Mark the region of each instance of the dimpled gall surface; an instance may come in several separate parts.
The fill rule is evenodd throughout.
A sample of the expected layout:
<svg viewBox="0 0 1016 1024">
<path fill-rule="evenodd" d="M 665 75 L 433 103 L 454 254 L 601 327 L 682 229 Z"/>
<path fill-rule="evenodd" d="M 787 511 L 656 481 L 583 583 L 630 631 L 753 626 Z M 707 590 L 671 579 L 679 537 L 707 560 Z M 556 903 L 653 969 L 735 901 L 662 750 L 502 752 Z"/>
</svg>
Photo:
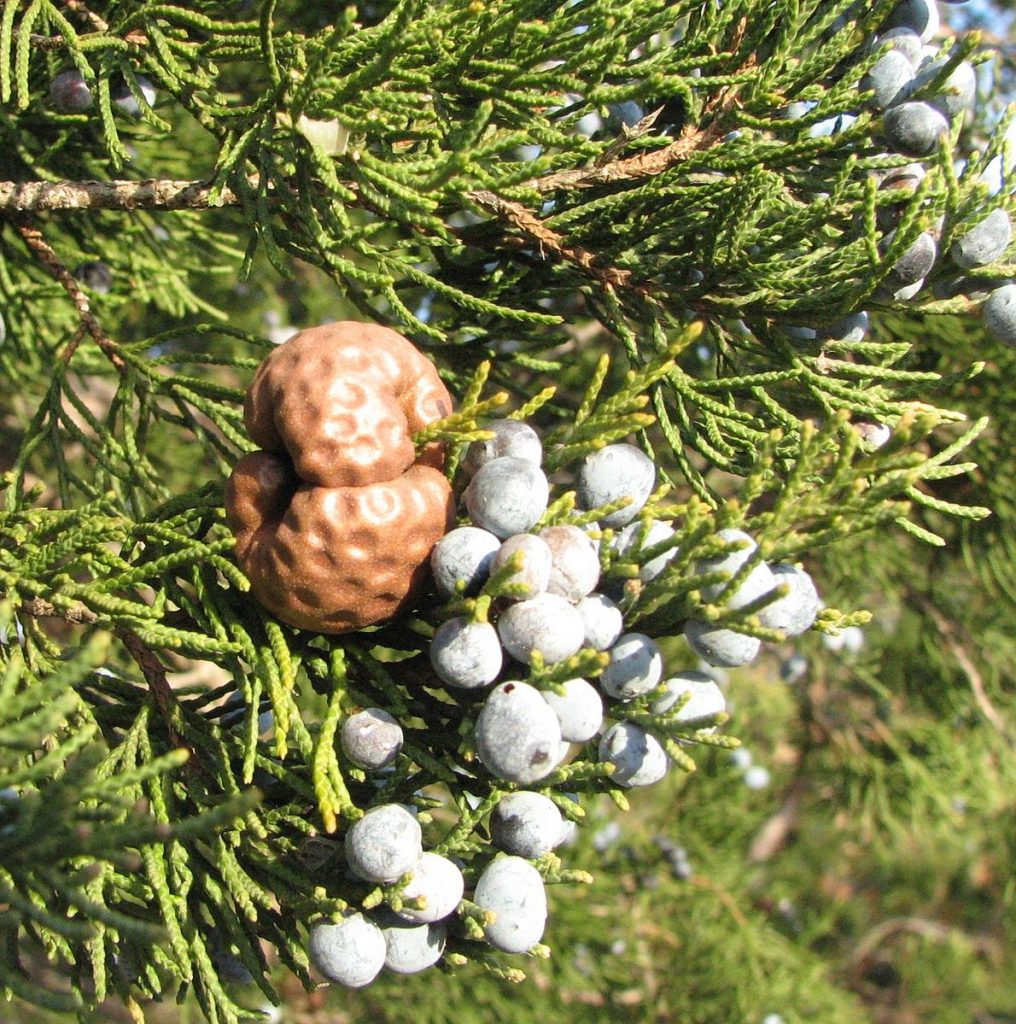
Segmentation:
<svg viewBox="0 0 1016 1024">
<path fill-rule="evenodd" d="M 227 483 L 224 502 L 228 526 L 236 537 L 236 553 L 241 565 L 248 559 L 250 550 L 261 528 L 267 523 L 281 520 L 299 483 L 286 456 L 260 451 L 245 455 L 236 466 Z"/>
<path fill-rule="evenodd" d="M 435 369 L 407 340 L 388 328 L 346 321 L 303 331 L 274 350 L 259 367 L 245 401 L 245 420 L 252 439 L 268 451 L 287 451 L 300 478 L 307 483 L 326 487 L 355 486 L 396 478 L 414 462 L 413 431 L 452 412 L 452 402 Z"/>
<path fill-rule="evenodd" d="M 250 581 L 252 595 L 279 619 L 299 628 L 326 633 L 341 633 L 392 618 L 425 577 L 430 552 L 454 521 L 454 501 L 450 485 L 441 472 L 443 446 L 431 444 L 414 463 L 413 432 L 451 412 L 452 402 L 434 367 L 406 339 L 384 327 L 346 322 L 305 330 L 276 348 L 259 366 L 245 400 L 245 420 L 252 438 L 265 450 L 242 458 L 226 486 L 226 517 L 237 538 L 236 559 Z"/>
<path fill-rule="evenodd" d="M 558 720 L 553 710 L 543 699 L 539 690 L 525 683 L 507 682 L 496 687 L 487 698 L 476 720 L 475 733 L 477 752 L 482 762 L 492 774 L 506 780 L 525 784 L 534 782 L 550 773 L 557 764 L 561 753 L 561 735 Z"/>
<path fill-rule="evenodd" d="M 426 578 L 431 550 L 453 521 L 454 505 L 451 487 L 441 472 L 416 464 L 395 480 L 362 487 L 325 488 L 303 486 L 296 491 L 281 520 L 266 519 L 237 556 L 259 600 L 281 619 L 297 627 L 335 634 L 393 617 L 419 582 Z"/>
<path fill-rule="evenodd" d="M 525 953 L 542 938 L 546 923 L 547 911 L 546 895 L 543 881 L 538 871 L 526 861 L 518 857 L 504 856 L 493 861 L 480 876 L 475 890 L 474 901 L 482 909 L 492 911 L 496 917 L 484 930 L 486 939 L 495 948 L 508 953 Z"/>
<path fill-rule="evenodd" d="M 312 962 L 319 972 L 329 980 L 354 988 L 366 986 L 372 982 L 385 964 L 386 944 L 382 930 L 359 913 L 354 913 L 337 924 L 325 923 L 314 925 L 310 930 L 309 951 Z"/>
<path fill-rule="evenodd" d="M 394 882 L 414 867 L 422 853 L 422 835 L 420 825 L 409 811 L 397 804 L 387 804 L 373 808 L 351 826 L 345 841 L 345 849 L 348 866 L 360 877 L 370 881 L 389 883 Z"/>
</svg>

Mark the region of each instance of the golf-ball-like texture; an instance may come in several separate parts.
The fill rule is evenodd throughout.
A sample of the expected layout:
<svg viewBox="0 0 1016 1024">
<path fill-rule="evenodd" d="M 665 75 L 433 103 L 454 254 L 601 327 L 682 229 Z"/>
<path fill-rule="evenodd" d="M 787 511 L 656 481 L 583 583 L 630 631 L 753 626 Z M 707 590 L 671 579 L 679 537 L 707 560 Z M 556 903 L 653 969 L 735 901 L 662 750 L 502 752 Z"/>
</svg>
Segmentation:
<svg viewBox="0 0 1016 1024">
<path fill-rule="evenodd" d="M 1006 284 L 992 291 L 982 308 L 982 319 L 985 329 L 998 341 L 1009 346 L 1016 346 L 1016 284 Z"/>
<path fill-rule="evenodd" d="M 508 563 L 515 559 L 520 562 L 519 568 L 514 571 L 506 582 L 520 588 L 518 594 L 506 595 L 513 600 L 525 600 L 547 590 L 551 579 L 553 558 L 551 548 L 540 536 L 524 533 L 510 537 L 503 541 L 491 565 L 491 573 L 497 573 L 504 569 Z"/>
<path fill-rule="evenodd" d="M 354 913 L 337 923 L 320 923 L 312 926 L 309 935 L 309 955 L 316 969 L 329 980 L 353 988 L 364 987 L 373 981 L 385 964 L 386 944 L 382 930 L 359 913 Z"/>
<path fill-rule="evenodd" d="M 296 627 L 324 633 L 340 633 L 392 618 L 426 579 L 431 550 L 453 523 L 454 503 L 450 485 L 441 471 L 443 448 L 430 445 L 417 460 L 412 439 L 414 432 L 452 412 L 452 402 L 433 365 L 404 337 L 379 325 L 339 322 L 303 331 L 274 349 L 259 366 L 245 399 L 245 422 L 252 439 L 264 449 L 241 458 L 226 486 L 225 503 L 228 524 L 236 536 L 236 558 L 259 602 L 280 619 Z"/>
<path fill-rule="evenodd" d="M 761 623 L 768 627 L 782 630 L 789 636 L 797 636 L 809 629 L 814 623 L 820 609 L 821 602 L 813 581 L 808 573 L 791 564 L 778 564 L 771 567 L 776 583 L 790 586 L 789 592 L 761 610 L 758 615 Z"/>
<path fill-rule="evenodd" d="M 933 267 L 938 254 L 937 245 L 933 237 L 926 232 L 922 232 L 898 259 L 892 267 L 891 276 L 893 283 L 899 286 L 911 285 L 927 276 Z M 885 237 L 883 244 L 886 250 L 891 243 L 895 233 L 893 232 Z"/>
<path fill-rule="evenodd" d="M 699 576 L 724 571 L 731 578 L 726 581 L 708 584 L 701 588 L 702 597 L 708 601 L 716 601 L 725 596 L 725 604 L 732 609 L 741 608 L 765 594 L 776 585 L 768 565 L 759 561 L 731 594 L 726 592 L 730 589 L 730 581 L 753 556 L 757 548 L 756 542 L 747 534 L 740 530 L 728 528 L 719 531 L 716 536 L 730 546 L 739 545 L 733 550 L 708 558 L 698 560 L 695 568 Z"/>
<path fill-rule="evenodd" d="M 329 488 L 356 487 L 395 479 L 417 461 L 412 434 L 452 412 L 452 401 L 433 364 L 402 335 L 377 325 L 347 321 L 332 323 L 302 331 L 274 349 L 258 367 L 244 404 L 245 420 L 250 437 L 266 451 L 288 454 L 298 478 L 309 486 Z M 440 450 L 432 450 L 428 465 L 441 465 Z"/>
<path fill-rule="evenodd" d="M 491 837 L 496 846 L 508 853 L 529 859 L 537 859 L 556 847 L 562 838 L 563 818 L 555 803 L 543 794 L 521 791 L 503 797 L 493 811 L 490 821 Z"/>
<path fill-rule="evenodd" d="M 628 700 L 652 690 L 661 680 L 663 671 L 662 655 L 655 641 L 644 634 L 632 632 L 623 634 L 610 650 L 610 660 L 600 676 L 600 686 L 608 695 L 623 700 Z"/>
<path fill-rule="evenodd" d="M 544 698 L 553 709 L 560 723 L 562 739 L 568 742 L 584 743 L 598 733 L 602 726 L 604 712 L 602 698 L 595 688 L 587 680 L 580 678 L 566 680 L 562 685 L 565 693 L 559 694 L 549 690 L 542 691 Z"/>
<path fill-rule="evenodd" d="M 726 710 L 726 700 L 716 681 L 703 673 L 695 671 L 685 671 L 665 681 L 666 693 L 649 706 L 654 714 L 663 714 L 671 710 L 680 698 L 687 694 L 691 695 L 676 716 L 679 721 L 688 721 L 717 714 Z M 703 731 L 714 732 L 716 727 L 711 727 Z"/>
<path fill-rule="evenodd" d="M 940 18 L 935 0 L 901 0 L 887 17 L 882 29 L 907 28 L 916 33 L 924 43 L 929 42 L 938 32 L 940 25 Z"/>
<path fill-rule="evenodd" d="M 618 534 L 615 543 L 619 555 L 631 554 L 637 557 L 643 552 L 674 537 L 675 531 L 668 522 L 654 520 L 649 523 L 648 530 L 642 522 L 630 523 Z M 654 557 L 642 562 L 639 569 L 639 579 L 643 582 L 648 582 L 656 578 L 677 554 L 677 547 L 670 547 Z"/>
<path fill-rule="evenodd" d="M 1012 241 L 1012 225 L 1007 212 L 1001 208 L 996 208 L 978 223 L 963 234 L 953 243 L 950 252 L 953 262 L 963 269 L 970 269 L 990 264 L 1001 258 Z"/>
<path fill-rule="evenodd" d="M 631 522 L 645 504 L 654 487 L 656 476 L 655 463 L 643 452 L 631 444 L 610 444 L 586 457 L 580 468 L 577 481 L 577 495 L 580 506 L 585 509 L 592 509 L 623 498 L 631 499 L 628 505 L 604 517 L 600 522 L 607 527 L 619 527 Z"/>
<path fill-rule="evenodd" d="M 508 781 L 526 784 L 534 782 L 548 775 L 559 762 L 562 742 L 560 726 L 556 715 L 536 688 L 521 682 L 505 682 L 493 689 L 478 714 L 475 725 L 475 737 L 478 757 L 491 773 Z"/>
<path fill-rule="evenodd" d="M 422 905 L 418 908 L 404 906 L 398 912 L 399 916 L 411 922 L 419 924 L 431 923 L 444 919 L 454 912 L 462 898 L 464 889 L 463 875 L 457 865 L 447 858 L 432 852 L 424 852 L 412 871 L 411 878 L 401 892 L 402 900 L 420 900 Z"/>
<path fill-rule="evenodd" d="M 668 763 L 666 754 L 659 742 L 643 728 L 631 722 L 623 721 L 615 724 L 602 736 L 599 746 L 599 760 L 615 765 L 611 780 L 625 787 L 639 787 L 655 784 L 666 774 Z"/>
<path fill-rule="evenodd" d="M 867 74 L 860 81 L 861 91 L 873 91 L 872 103 L 880 110 L 884 110 L 905 97 L 909 86 L 915 78 L 914 65 L 907 55 L 899 49 L 890 49 L 875 63 Z"/>
<path fill-rule="evenodd" d="M 924 156 L 931 153 L 940 139 L 948 130 L 948 122 L 942 113 L 927 103 L 918 101 L 911 101 L 902 103 L 889 109 L 884 115 L 883 124 L 890 145 L 900 153 L 913 156 Z"/>
<path fill-rule="evenodd" d="M 478 592 L 488 577 L 492 561 L 501 544 L 500 539 L 488 531 L 470 525 L 451 530 L 438 541 L 431 554 L 430 563 L 436 586 L 443 596 L 450 597 L 456 593 L 456 585 L 461 580 L 465 585 L 465 594 L 472 595 Z"/>
<path fill-rule="evenodd" d="M 584 635 L 581 646 L 601 650 L 607 650 L 623 632 L 623 618 L 620 608 L 610 598 L 598 593 L 594 593 L 579 601 L 575 606 L 583 626 Z"/>
<path fill-rule="evenodd" d="M 345 840 L 345 851 L 348 865 L 358 876 L 369 881 L 384 883 L 395 882 L 414 867 L 422 853 L 422 835 L 419 823 L 405 807 L 397 804 L 384 804 L 369 810 L 351 826 Z"/>
<path fill-rule="evenodd" d="M 444 922 L 414 924 L 401 920 L 395 915 L 383 915 L 381 929 L 386 946 L 384 966 L 395 973 L 404 974 L 414 974 L 433 966 L 440 958 L 444 949 L 447 932 Z"/>
<path fill-rule="evenodd" d="M 534 652 L 539 651 L 547 664 L 553 664 L 572 656 L 581 649 L 585 633 L 582 619 L 575 607 L 557 595 L 545 593 L 525 601 L 519 602 L 506 609 L 498 619 L 497 632 L 504 647 L 513 658 L 525 664 L 531 663 Z"/>
<path fill-rule="evenodd" d="M 456 617 L 446 621 L 436 630 L 429 649 L 431 663 L 436 673 L 447 685 L 468 689 L 486 686 L 496 679 L 503 664 L 503 653 L 497 631 L 491 624 L 484 622 L 473 622 L 463 617 Z"/>
<path fill-rule="evenodd" d="M 462 468 L 467 477 L 472 477 L 480 468 L 496 458 L 508 456 L 524 459 L 538 466 L 542 463 L 543 452 L 541 440 L 534 429 L 521 421 L 503 419 L 493 421 L 484 427 L 495 435 L 490 439 L 471 443 L 463 460 Z"/>
<path fill-rule="evenodd" d="M 391 763 L 401 750 L 403 743 L 403 731 L 397 720 L 382 708 L 368 708 L 349 717 L 343 722 L 340 732 L 340 744 L 345 755 L 355 764 L 364 769 L 377 770 Z"/>
<path fill-rule="evenodd" d="M 512 456 L 503 456 L 492 460 L 481 467 L 468 485 L 464 495 L 467 511 L 474 524 L 504 539 L 516 534 L 524 533 L 537 523 L 548 505 L 549 487 L 546 476 L 538 466 L 527 460 Z"/>
<path fill-rule="evenodd" d="M 597 547 L 584 531 L 573 525 L 557 525 L 541 530 L 539 536 L 547 545 L 552 555 L 551 571 L 547 588 L 550 593 L 560 596 L 570 602 L 575 603 L 592 592 L 599 581 L 600 567 Z"/>
<path fill-rule="evenodd" d="M 546 925 L 547 907 L 544 883 L 537 869 L 520 857 L 506 855 L 493 860 L 482 873 L 476 885 L 473 902 L 484 910 L 492 912 L 495 916 L 493 921 L 484 928 L 485 937 L 492 946 L 506 953 L 525 953 L 541 940 Z"/>
<path fill-rule="evenodd" d="M 59 73 L 52 79 L 49 89 L 49 102 L 57 112 L 67 114 L 84 112 L 92 106 L 93 98 L 90 88 L 81 73 L 75 69 L 69 69 Z"/>
<path fill-rule="evenodd" d="M 757 657 L 761 646 L 761 641 L 754 637 L 699 620 L 690 619 L 685 623 L 684 634 L 695 653 L 709 664 L 727 667 L 738 667 L 749 663 Z"/>
</svg>

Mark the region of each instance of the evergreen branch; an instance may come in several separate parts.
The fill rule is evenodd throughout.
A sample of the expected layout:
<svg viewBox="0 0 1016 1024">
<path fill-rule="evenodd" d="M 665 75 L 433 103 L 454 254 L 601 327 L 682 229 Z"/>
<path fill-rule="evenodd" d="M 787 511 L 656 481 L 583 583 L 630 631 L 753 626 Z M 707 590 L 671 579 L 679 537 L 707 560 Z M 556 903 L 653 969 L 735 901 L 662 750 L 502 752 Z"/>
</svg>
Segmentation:
<svg viewBox="0 0 1016 1024">
<path fill-rule="evenodd" d="M 213 184 L 200 180 L 145 179 L 140 181 L 115 179 L 88 181 L 50 181 L 0 182 L 0 211 L 37 212 L 51 210 L 102 209 L 113 210 L 154 209 L 174 210 L 187 209 L 203 209 L 224 205 L 239 205 L 241 200 L 233 190 L 227 187 L 216 189 Z"/>
<path fill-rule="evenodd" d="M 110 26 L 97 14 L 92 11 L 80 0 L 64 0 L 64 4 L 67 8 L 90 22 L 96 30 L 102 33 L 108 33 Z"/>
<path fill-rule="evenodd" d="M 538 244 L 541 256 L 546 249 L 564 258 L 607 287 L 630 290 L 647 297 L 651 291 L 646 285 L 633 283 L 631 270 L 608 266 L 596 266 L 596 254 L 580 246 L 568 244 L 562 236 L 551 229 L 538 217 L 519 203 L 506 199 L 488 190 L 475 190 L 467 196 L 478 205 L 504 219 L 517 229 L 534 240 Z"/>
<path fill-rule="evenodd" d="M 175 721 L 179 711 L 176 695 L 168 680 L 165 668 L 148 645 L 132 631 L 119 626 L 114 631 L 137 664 L 149 685 L 157 705 L 167 724 L 171 742 L 176 746 L 187 750 L 197 763 L 197 754 L 193 747 L 182 738 L 176 728 Z M 74 623 L 93 624 L 99 621 L 99 615 L 77 602 L 64 610 L 41 598 L 31 598 L 21 603 L 20 610 L 33 617 L 59 617 Z"/>
<path fill-rule="evenodd" d="M 678 139 L 661 149 L 587 168 L 576 168 L 528 179 L 522 186 L 543 193 L 559 190 L 574 190 L 638 180 L 658 176 L 683 161 L 696 151 L 713 145 L 726 131 L 723 118 L 716 118 L 704 129 L 689 125 L 684 126 Z"/>
<path fill-rule="evenodd" d="M 92 312 L 89 300 L 73 276 L 62 263 L 56 253 L 43 236 L 41 230 L 24 217 L 14 220 L 15 227 L 29 249 L 60 283 L 71 298 L 77 310 L 82 329 L 77 332 L 60 356 L 65 363 L 69 362 L 86 331 L 121 374 L 126 372 L 127 366 L 115 343 L 105 332 Z"/>
<path fill-rule="evenodd" d="M 978 707 L 985 718 L 1005 740 L 1010 747 L 1016 745 L 1016 740 L 1008 724 L 988 696 L 982 676 L 962 643 L 956 634 L 956 628 L 930 599 L 921 594 L 911 590 L 910 597 L 932 621 L 966 678 Z"/>
<path fill-rule="evenodd" d="M 23 601 L 20 606 L 20 610 L 34 618 L 47 617 L 58 617 L 74 623 L 93 624 L 98 621 L 98 615 L 82 604 L 75 603 L 66 608 L 59 608 L 50 602 L 37 597 Z"/>
<path fill-rule="evenodd" d="M 164 666 L 155 654 L 136 634 L 126 629 L 117 629 L 117 634 L 132 657 L 137 664 L 149 685 L 156 702 L 167 724 L 170 740 L 174 746 L 183 747 L 196 757 L 193 747 L 186 743 L 176 730 L 175 719 L 179 711 L 175 693 L 169 683 Z"/>
</svg>

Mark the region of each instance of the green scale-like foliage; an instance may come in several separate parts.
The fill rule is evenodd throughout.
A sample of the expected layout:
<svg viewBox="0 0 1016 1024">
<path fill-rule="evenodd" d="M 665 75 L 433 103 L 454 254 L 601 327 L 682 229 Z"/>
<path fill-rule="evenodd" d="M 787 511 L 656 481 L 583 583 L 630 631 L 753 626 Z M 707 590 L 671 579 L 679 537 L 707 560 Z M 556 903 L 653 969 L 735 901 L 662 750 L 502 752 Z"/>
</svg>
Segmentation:
<svg viewBox="0 0 1016 1024">
<path fill-rule="evenodd" d="M 627 622 L 670 641 L 692 615 L 777 642 L 756 616 L 765 601 L 738 610 L 703 600 L 695 561 L 718 550 L 717 529 L 742 525 L 761 541 L 757 560 L 801 560 L 825 545 L 896 524 L 929 542 L 985 510 L 932 486 L 971 471 L 959 457 L 985 425 L 965 422 L 959 395 L 980 364 L 918 365 L 908 342 L 888 333 L 860 342 L 801 341 L 787 327 L 826 324 L 855 309 L 902 309 L 881 289 L 896 258 L 941 216 L 943 248 L 964 222 L 1011 197 L 990 198 L 978 175 L 1001 148 L 1001 131 L 958 177 L 953 160 L 972 144 L 958 120 L 905 200 L 879 191 L 874 173 L 908 161 L 887 151 L 854 83 L 878 56 L 864 45 L 889 3 L 512 2 L 366 4 L 328 13 L 306 4 L 31 3 L 6 3 L 0 16 L 0 177 L 15 182 L 194 180 L 209 185 L 182 209 L 165 213 L 143 198 L 113 200 L 111 209 L 6 209 L 0 253 L 0 295 L 8 333 L 0 353 L 5 504 L 0 517 L 0 584 L 12 616 L 1 649 L 10 704 L 0 723 L 13 737 L 0 779 L 22 795 L 0 809 L 25 841 L 0 880 L 18 920 L 4 931 L 6 990 L 45 1004 L 93 1006 L 115 990 L 140 1014 L 137 998 L 192 988 L 210 1021 L 237 1021 L 247 1014 L 222 978 L 235 958 L 274 1000 L 261 941 L 309 985 L 304 934 L 312 919 L 401 897 L 342 876 L 341 836 L 368 806 L 402 800 L 420 808 L 428 846 L 462 858 L 471 882 L 486 857 L 486 816 L 507 787 L 476 764 L 471 725 L 480 697 L 436 687 L 425 653 L 434 629 L 452 613 L 483 619 L 504 582 L 495 576 L 478 599 L 444 601 L 426 591 L 403 618 L 344 637 L 318 637 L 283 626 L 258 607 L 234 561 L 221 498 L 230 469 L 247 450 L 241 398 L 255 366 L 269 349 L 253 312 L 275 272 L 308 314 L 378 320 L 403 329 L 434 358 L 460 409 L 416 438 L 449 444 L 448 476 L 492 415 L 510 413 L 543 427 L 549 465 L 562 479 L 543 523 L 593 523 L 599 514 L 576 509 L 570 474 L 587 453 L 630 436 L 657 459 L 661 483 L 641 518 L 673 520 L 675 558 L 657 579 L 642 587 L 637 563 L 600 538 L 605 578 L 622 589 Z M 378 783 L 344 759 L 334 742 L 344 715 L 377 704 L 403 721 L 407 743 L 394 773 Z M 732 743 L 702 723 L 651 715 L 645 698 L 625 712 L 660 736 L 678 767 L 691 771 L 697 749 Z M 625 798 L 590 748 L 540 784 L 573 819 L 584 813 L 564 792 Z M 86 77 L 95 105 L 85 114 L 57 114 L 45 98 L 53 74 L 73 65 Z M 587 650 L 563 665 L 514 672 L 543 689 L 602 670 L 603 657 Z M 497 976 L 518 970 L 478 950 L 475 919 L 448 943 L 447 966 L 475 959 Z M 68 970 L 70 994 L 39 984 L 30 963 L 41 952 Z M 67 273 L 91 260 L 112 270 L 109 293 Z M 919 302 L 929 312 L 968 313 L 973 305 L 960 293 Z M 893 439 L 878 450 L 864 441 L 855 423 L 889 424 Z M 539 866 L 550 883 L 585 880 L 552 856 Z M 812 137 L 811 127 L 844 113 L 859 115 L 848 128 Z M 831 631 L 864 618 L 826 609 L 818 629 Z M 929 94 L 974 45 L 958 42 Z M 112 99 L 123 82 L 139 108 L 131 118 Z M 623 129 L 618 104 L 637 103 L 644 117 Z M 272 711 L 273 731 L 263 738 L 258 713 Z M 199 684 L 172 678 L 188 669 L 206 673 Z M 799 100 L 816 104 L 803 117 L 786 116 Z M 151 108 L 137 76 L 158 89 Z M 888 218 L 898 233 L 880 252 Z"/>
</svg>

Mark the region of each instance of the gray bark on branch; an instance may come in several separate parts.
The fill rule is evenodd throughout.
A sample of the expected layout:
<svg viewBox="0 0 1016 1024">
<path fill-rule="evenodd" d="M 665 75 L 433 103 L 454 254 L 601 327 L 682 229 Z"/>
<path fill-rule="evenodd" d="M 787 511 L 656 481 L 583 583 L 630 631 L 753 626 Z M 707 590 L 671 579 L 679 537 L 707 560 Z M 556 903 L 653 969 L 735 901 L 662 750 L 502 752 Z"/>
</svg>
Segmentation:
<svg viewBox="0 0 1016 1024">
<path fill-rule="evenodd" d="M 104 181 L 20 182 L 0 182 L 0 211 L 36 212 L 65 209 L 165 209 L 208 208 L 210 204 L 211 185 L 205 181 L 148 179 L 141 181 L 119 180 Z M 216 205 L 237 205 L 240 201 L 233 191 L 227 188 L 222 190 Z"/>
</svg>

